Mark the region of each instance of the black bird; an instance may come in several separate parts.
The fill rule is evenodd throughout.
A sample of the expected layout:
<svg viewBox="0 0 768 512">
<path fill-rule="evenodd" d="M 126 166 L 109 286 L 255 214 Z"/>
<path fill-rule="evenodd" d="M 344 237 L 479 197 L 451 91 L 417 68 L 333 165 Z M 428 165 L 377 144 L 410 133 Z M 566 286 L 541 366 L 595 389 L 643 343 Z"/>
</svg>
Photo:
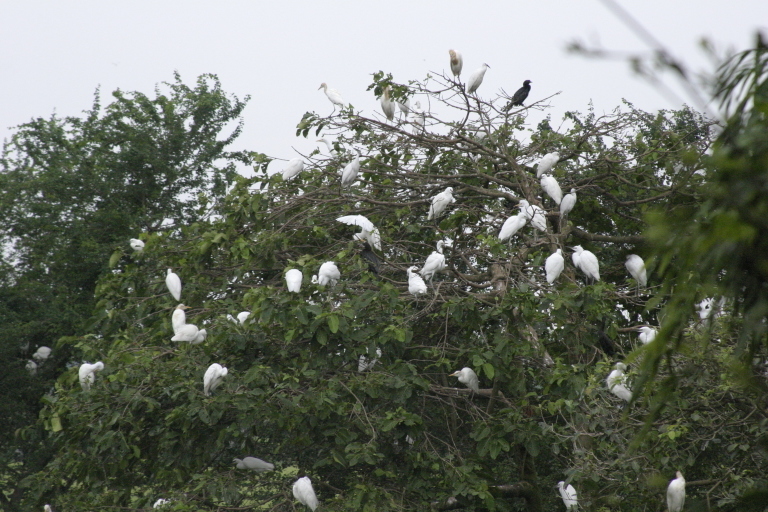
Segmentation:
<svg viewBox="0 0 768 512">
<path fill-rule="evenodd" d="M 513 106 L 523 106 L 523 103 L 529 95 L 531 88 L 530 83 L 532 82 L 529 80 L 525 80 L 522 87 L 517 90 L 513 96 L 509 104 L 505 108 L 505 110 L 509 110 Z"/>
<path fill-rule="evenodd" d="M 604 353 L 610 357 L 614 355 L 616 351 L 615 346 L 615 342 L 601 329 L 596 329 L 596 332 L 599 344 Z"/>
<path fill-rule="evenodd" d="M 363 249 L 361 253 L 362 257 L 367 260 L 368 264 L 368 270 L 373 273 L 378 275 L 379 271 L 380 261 L 379 259 L 373 251 L 370 245 L 367 241 L 363 241 Z"/>
</svg>

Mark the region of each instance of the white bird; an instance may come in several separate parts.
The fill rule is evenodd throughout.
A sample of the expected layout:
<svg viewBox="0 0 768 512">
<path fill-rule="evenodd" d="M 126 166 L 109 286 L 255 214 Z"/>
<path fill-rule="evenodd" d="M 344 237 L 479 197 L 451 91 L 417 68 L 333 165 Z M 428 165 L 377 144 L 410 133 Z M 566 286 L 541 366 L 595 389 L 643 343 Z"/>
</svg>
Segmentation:
<svg viewBox="0 0 768 512">
<path fill-rule="evenodd" d="M 572 255 L 572 259 L 574 266 L 582 271 L 586 275 L 589 280 L 596 281 L 600 281 L 599 268 L 599 263 L 596 257 L 592 252 L 585 250 L 580 246 L 570 247 L 575 251 Z"/>
<path fill-rule="evenodd" d="M 266 462 L 261 459 L 254 457 L 249 456 L 242 459 L 236 458 L 232 460 L 236 465 L 237 469 L 246 469 L 253 470 L 257 472 L 261 472 L 270 471 L 274 470 L 274 464 Z"/>
<path fill-rule="evenodd" d="M 379 231 L 371 221 L 362 215 L 348 215 L 337 218 L 336 221 L 349 225 L 359 226 L 363 231 L 354 235 L 354 238 L 360 240 L 366 240 L 370 245 L 378 250 L 381 250 L 381 241 Z"/>
<path fill-rule="evenodd" d="M 36 362 L 32 360 L 28 360 L 28 361 L 25 366 L 25 368 L 31 375 L 35 375 L 37 371 L 38 366 Z"/>
<path fill-rule="evenodd" d="M 545 175 L 541 177 L 540 182 L 541 186 L 544 191 L 556 204 L 560 205 L 563 197 L 562 191 L 556 179 L 549 175 Z"/>
<path fill-rule="evenodd" d="M 568 511 L 572 511 L 578 509 L 578 500 L 577 493 L 574 487 L 569 484 L 566 488 L 564 480 L 558 483 L 558 488 L 562 499 Z"/>
<path fill-rule="evenodd" d="M 443 249 L 445 245 L 445 241 L 441 240 L 437 242 L 436 251 L 433 251 L 427 259 L 423 267 L 419 272 L 426 281 L 431 281 L 436 273 L 440 272 L 446 268 L 445 257 L 443 254 Z"/>
<path fill-rule="evenodd" d="M 50 347 L 44 346 L 40 346 L 32 356 L 36 360 L 39 362 L 45 361 L 50 355 L 52 351 Z"/>
<path fill-rule="evenodd" d="M 652 342 L 655 338 L 657 333 L 656 329 L 654 329 L 648 326 L 642 326 L 638 328 L 639 333 L 638 338 L 641 343 L 645 345 Z"/>
<path fill-rule="evenodd" d="M 95 381 L 95 371 L 101 371 L 104 367 L 104 363 L 100 361 L 93 364 L 85 363 L 81 364 L 79 371 L 79 379 L 82 389 L 86 391 L 90 390 L 91 386 Z"/>
<path fill-rule="evenodd" d="M 204 339 L 207 333 L 203 333 L 201 338 L 201 332 L 195 324 L 185 324 L 178 327 L 175 331 L 174 335 L 171 339 L 171 341 L 178 342 L 189 342 L 193 344 L 201 343 Z"/>
<path fill-rule="evenodd" d="M 199 344 L 206 340 L 207 334 L 207 330 L 205 329 L 199 329 L 195 337 L 189 342 L 192 344 Z"/>
<path fill-rule="evenodd" d="M 293 486 L 293 495 L 300 503 L 309 507 L 313 512 L 318 507 L 319 503 L 309 477 L 306 476 L 298 479 Z"/>
<path fill-rule="evenodd" d="M 242 325 L 244 325 L 251 313 L 248 311 L 245 311 L 238 313 L 237 318 L 238 322 Z"/>
<path fill-rule="evenodd" d="M 632 392 L 624 383 L 625 378 L 624 371 L 627 368 L 625 364 L 621 363 L 617 363 L 614 370 L 611 371 L 606 380 L 607 387 L 612 393 L 621 399 L 629 402 L 632 397 Z"/>
<path fill-rule="evenodd" d="M 539 162 L 537 169 L 537 178 L 540 178 L 544 174 L 550 171 L 559 160 L 560 156 L 559 152 L 553 152 L 545 155 Z"/>
<path fill-rule="evenodd" d="M 185 309 L 190 309 L 183 304 L 179 304 L 174 310 L 172 316 L 172 326 L 175 335 L 178 331 L 178 330 L 186 324 L 186 318 Z"/>
<path fill-rule="evenodd" d="M 360 169 L 360 154 L 358 151 L 356 157 L 350 162 L 346 165 L 342 172 L 341 179 L 341 186 L 346 187 L 350 185 L 356 181 L 358 173 Z"/>
<path fill-rule="evenodd" d="M 521 214 L 538 230 L 546 233 L 547 229 L 547 225 L 545 213 L 543 209 L 536 205 L 530 205 L 528 201 L 523 199 L 519 201 L 519 206 L 521 209 Z"/>
<path fill-rule="evenodd" d="M 517 233 L 527 222 L 527 217 L 521 212 L 513 216 L 510 216 L 503 224 L 499 233 L 498 238 L 502 241 L 506 241 Z"/>
<path fill-rule="evenodd" d="M 482 84 L 485 72 L 490 66 L 484 63 L 481 67 L 472 73 L 467 81 L 467 93 L 470 94 L 474 93 L 479 87 Z"/>
<path fill-rule="evenodd" d="M 388 86 L 384 88 L 383 93 L 381 97 L 381 106 L 384 113 L 388 120 L 393 121 L 396 108 L 395 103 L 391 100 L 390 95 L 390 87 Z"/>
<path fill-rule="evenodd" d="M 223 379 L 227 374 L 228 372 L 227 368 L 215 363 L 214 363 L 209 366 L 204 375 L 204 394 L 208 396 L 222 383 Z"/>
<path fill-rule="evenodd" d="M 330 141 L 327 138 L 323 137 L 323 138 L 316 140 L 319 142 L 323 142 L 326 146 L 330 154 L 331 155 L 336 157 L 337 153 Z"/>
<path fill-rule="evenodd" d="M 179 301 L 180 299 L 182 287 L 180 277 L 169 268 L 167 271 L 167 275 L 165 281 L 167 287 L 169 291 L 175 300 Z"/>
<path fill-rule="evenodd" d="M 328 261 L 321 265 L 318 272 L 318 284 L 322 286 L 330 285 L 331 287 L 335 286 L 340 278 L 340 272 L 334 261 Z"/>
<path fill-rule="evenodd" d="M 301 158 L 295 158 L 287 162 L 286 166 L 282 172 L 282 180 L 286 181 L 292 178 L 302 172 L 304 168 L 304 160 Z"/>
<path fill-rule="evenodd" d="M 285 277 L 286 284 L 289 292 L 299 293 L 302 283 L 303 279 L 303 275 L 301 271 L 297 269 L 291 269 L 286 272 Z"/>
<path fill-rule="evenodd" d="M 548 257 L 545 262 L 545 268 L 547 283 L 552 284 L 559 276 L 564 268 L 564 258 L 562 255 L 562 250 L 558 248 L 555 252 Z"/>
<path fill-rule="evenodd" d="M 470 389 L 475 392 L 479 392 L 479 380 L 474 370 L 468 367 L 464 367 L 464 368 L 449 375 L 449 376 L 454 377 L 458 377 L 459 382 L 463 384 Z"/>
<path fill-rule="evenodd" d="M 639 286 L 646 286 L 647 282 L 647 275 L 643 259 L 639 256 L 635 254 L 631 254 L 626 257 L 625 266 L 631 276 L 635 279 Z"/>
<path fill-rule="evenodd" d="M 573 209 L 575 205 L 577 198 L 576 189 L 572 188 L 569 193 L 565 195 L 560 203 L 560 215 L 561 219 L 568 215 Z"/>
<path fill-rule="evenodd" d="M 45 504 L 44 507 L 44 512 L 54 512 L 49 504 Z"/>
<path fill-rule="evenodd" d="M 376 348 L 376 357 L 369 360 L 367 356 L 363 354 L 359 355 L 358 366 L 358 372 L 362 373 L 367 370 L 372 369 L 382 355 L 382 352 L 380 348 Z"/>
<path fill-rule="evenodd" d="M 396 103 L 398 107 L 403 113 L 406 117 L 407 117 L 411 110 L 410 102 L 410 98 L 406 98 L 404 103 L 396 102 Z"/>
<path fill-rule="evenodd" d="M 161 508 L 171 503 L 171 500 L 160 498 L 153 505 L 153 509 Z"/>
<path fill-rule="evenodd" d="M 667 498 L 668 512 L 681 512 L 683 508 L 685 499 L 685 489 L 686 483 L 685 479 L 680 471 L 676 471 L 676 478 L 671 481 L 667 490 Z"/>
<path fill-rule="evenodd" d="M 134 251 L 138 252 L 142 252 L 145 246 L 145 244 L 142 240 L 133 238 L 131 238 L 130 241 L 130 246 Z"/>
<path fill-rule="evenodd" d="M 444 191 L 432 197 L 428 215 L 428 220 L 436 219 L 438 217 L 444 212 L 448 205 L 456 201 L 452 194 L 453 194 L 453 187 L 447 187 Z"/>
<path fill-rule="evenodd" d="M 449 52 L 450 62 L 450 66 L 452 73 L 455 77 L 459 77 L 463 66 L 463 60 L 461 54 L 451 49 Z"/>
<path fill-rule="evenodd" d="M 416 273 L 419 267 L 413 266 L 407 269 L 408 278 L 409 286 L 409 292 L 414 295 L 423 294 L 427 292 L 427 287 L 424 281 L 421 276 Z"/>
<path fill-rule="evenodd" d="M 322 83 L 318 90 L 320 89 L 324 89 L 325 94 L 334 106 L 334 111 L 337 104 L 340 108 L 344 106 L 344 101 L 342 97 L 338 91 L 334 89 L 328 87 L 326 83 Z"/>
</svg>

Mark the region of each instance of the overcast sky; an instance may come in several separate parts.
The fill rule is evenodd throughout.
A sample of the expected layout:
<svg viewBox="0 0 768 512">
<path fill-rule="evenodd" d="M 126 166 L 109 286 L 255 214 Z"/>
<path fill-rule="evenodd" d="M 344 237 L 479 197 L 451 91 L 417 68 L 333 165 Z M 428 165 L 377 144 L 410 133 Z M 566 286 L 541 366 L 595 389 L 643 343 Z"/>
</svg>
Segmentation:
<svg viewBox="0 0 768 512">
<path fill-rule="evenodd" d="M 671 99 L 631 73 L 626 62 L 593 60 L 565 52 L 568 42 L 579 40 L 613 50 L 643 52 L 649 49 L 598 0 L 481 1 L 452 0 L 367 2 L 363 1 L 265 1 L 131 0 L 13 1 L 0 2 L 0 140 L 9 137 L 11 127 L 37 117 L 76 115 L 91 107 L 95 88 L 100 87 L 105 105 L 112 90 L 141 91 L 151 96 L 156 83 L 172 80 L 175 69 L 191 87 L 200 73 L 218 74 L 224 90 L 240 97 L 253 96 L 244 114 L 245 130 L 236 148 L 254 150 L 285 159 L 295 157 L 292 147 L 308 153 L 317 142 L 295 138 L 295 127 L 306 110 L 328 115 L 332 107 L 318 87 L 322 81 L 341 92 L 345 100 L 369 113 L 380 108 L 372 93 L 365 90 L 377 70 L 389 72 L 401 83 L 448 69 L 448 49 L 453 48 L 464 54 L 464 78 L 485 62 L 491 66 L 478 93 L 490 97 L 503 88 L 512 94 L 526 78 L 534 82 L 529 102 L 563 91 L 552 100 L 554 127 L 566 110 L 586 111 L 591 100 L 599 113 L 613 110 L 625 98 L 643 110 L 677 107 L 691 98 Z M 722 48 L 744 49 L 753 43 L 756 30 L 768 33 L 768 0 L 618 0 L 633 16 L 676 55 L 696 70 L 713 69 L 698 45 L 705 36 Z M 544 113 L 531 113 L 528 123 L 535 128 Z"/>
</svg>

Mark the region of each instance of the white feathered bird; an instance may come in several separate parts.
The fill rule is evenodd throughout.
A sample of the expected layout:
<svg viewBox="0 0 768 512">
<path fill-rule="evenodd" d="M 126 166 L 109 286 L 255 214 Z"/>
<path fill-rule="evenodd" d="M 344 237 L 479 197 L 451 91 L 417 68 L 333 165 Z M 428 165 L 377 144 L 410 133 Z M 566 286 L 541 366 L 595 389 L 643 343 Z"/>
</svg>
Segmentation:
<svg viewBox="0 0 768 512">
<path fill-rule="evenodd" d="M 668 512 L 681 512 L 683 508 L 685 500 L 685 491 L 686 483 L 685 479 L 680 471 L 676 471 L 676 478 L 671 481 L 667 490 L 667 498 Z"/>
<path fill-rule="evenodd" d="M 428 215 L 428 220 L 435 219 L 442 215 L 446 208 L 453 202 L 455 202 L 455 198 L 453 196 L 453 187 L 447 187 L 444 191 L 432 197 Z"/>
<path fill-rule="evenodd" d="M 572 188 L 569 193 L 564 196 L 563 197 L 560 203 L 560 213 L 561 219 L 567 216 L 573 209 L 577 200 L 576 189 Z"/>
<path fill-rule="evenodd" d="M 431 281 L 436 273 L 440 272 L 446 268 L 445 257 L 443 254 L 443 249 L 445 245 L 445 241 L 441 240 L 436 243 L 436 251 L 433 251 L 427 259 L 423 267 L 419 272 L 425 281 Z"/>
<path fill-rule="evenodd" d="M 318 284 L 322 286 L 330 285 L 331 287 L 335 286 L 340 278 L 340 272 L 334 261 L 328 261 L 321 265 L 318 272 Z"/>
<path fill-rule="evenodd" d="M 570 247 L 575 251 L 572 255 L 572 259 L 574 266 L 582 271 L 586 275 L 588 279 L 595 281 L 600 281 L 599 267 L 599 263 L 596 257 L 592 252 L 585 250 L 580 246 Z"/>
<path fill-rule="evenodd" d="M 449 50 L 450 65 L 451 71 L 454 77 L 459 77 L 461 73 L 463 65 L 462 55 L 458 52 L 453 49 Z"/>
<path fill-rule="evenodd" d="M 100 361 L 93 364 L 85 363 L 81 364 L 78 374 L 80 383 L 83 390 L 88 391 L 90 390 L 91 386 L 95 381 L 95 372 L 103 370 L 104 366 L 103 362 Z"/>
<path fill-rule="evenodd" d="M 254 457 L 247 456 L 242 459 L 236 458 L 232 460 L 236 465 L 237 469 L 245 469 L 252 470 L 256 472 L 261 472 L 270 471 L 274 470 L 274 464 L 266 462 L 261 459 Z"/>
<path fill-rule="evenodd" d="M 470 389 L 475 392 L 479 392 L 479 380 L 474 370 L 468 367 L 464 367 L 464 368 L 449 375 L 449 376 L 454 377 L 458 377 L 458 381 L 463 384 Z"/>
<path fill-rule="evenodd" d="M 190 308 L 183 304 L 179 304 L 174 310 L 172 316 L 172 326 L 175 335 L 179 329 L 183 327 L 186 323 L 186 315 L 185 310 Z"/>
<path fill-rule="evenodd" d="M 285 277 L 286 285 L 289 292 L 298 293 L 300 291 L 303 279 L 303 275 L 301 271 L 297 269 L 291 269 L 286 272 Z"/>
<path fill-rule="evenodd" d="M 223 379 L 228 373 L 228 369 L 217 363 L 214 363 L 209 366 L 204 375 L 203 384 L 204 382 L 204 394 L 208 396 L 222 383 Z"/>
<path fill-rule="evenodd" d="M 562 250 L 558 248 L 555 252 L 548 257 L 545 262 L 545 269 L 547 282 L 551 284 L 559 277 L 564 268 L 564 258 L 562 255 Z"/>
<path fill-rule="evenodd" d="M 317 507 L 318 507 L 319 503 L 312 485 L 310 478 L 305 476 L 296 481 L 293 486 L 293 496 L 301 503 L 309 507 L 314 512 Z"/>
<path fill-rule="evenodd" d="M 382 354 L 381 348 L 376 348 L 376 357 L 369 360 L 369 359 L 366 355 L 362 354 L 359 356 L 358 365 L 358 372 L 364 372 L 367 370 L 371 369 L 375 366 Z"/>
<path fill-rule="evenodd" d="M 237 318 L 236 316 L 238 322 L 243 326 L 250 315 L 250 311 L 244 311 L 239 313 L 238 312 Z"/>
<path fill-rule="evenodd" d="M 543 209 L 536 205 L 532 205 L 525 199 L 519 201 L 519 205 L 521 212 L 531 223 L 537 230 L 547 233 L 547 225 L 545 213 Z"/>
<path fill-rule="evenodd" d="M 341 186 L 345 187 L 349 186 L 356 181 L 358 173 L 360 169 L 360 153 L 356 151 L 356 155 L 354 159 L 346 165 L 342 172 L 341 179 Z"/>
<path fill-rule="evenodd" d="M 179 301 L 180 299 L 182 287 L 180 277 L 170 269 L 167 269 L 167 273 L 165 281 L 167 288 L 175 300 Z"/>
<path fill-rule="evenodd" d="M 624 384 L 625 376 L 624 371 L 628 367 L 623 363 L 616 363 L 615 369 L 611 371 L 606 380 L 607 387 L 612 393 L 621 399 L 629 402 L 632 398 L 632 391 Z"/>
<path fill-rule="evenodd" d="M 482 84 L 486 70 L 491 67 L 487 64 L 485 62 L 482 66 L 472 73 L 467 81 L 467 93 L 470 94 L 474 93 L 479 87 Z"/>
<path fill-rule="evenodd" d="M 352 225 L 360 227 L 362 231 L 354 235 L 354 238 L 360 240 L 366 240 L 370 245 L 378 250 L 381 250 L 381 240 L 379 231 L 369 219 L 362 215 L 348 215 L 337 218 L 336 221 L 341 222 L 348 225 Z"/>
<path fill-rule="evenodd" d="M 528 219 L 521 211 L 518 215 L 511 216 L 506 220 L 502 226 L 498 236 L 500 241 L 505 241 L 515 235 L 518 231 L 524 227 Z"/>
<path fill-rule="evenodd" d="M 625 266 L 632 278 L 634 278 L 638 285 L 645 287 L 647 283 L 647 275 L 644 262 L 642 258 L 635 254 L 631 254 L 626 257 Z"/>
<path fill-rule="evenodd" d="M 142 252 L 145 246 L 145 244 L 142 240 L 133 238 L 131 238 L 130 241 L 130 245 L 133 250 L 137 252 Z"/>
<path fill-rule="evenodd" d="M 420 275 L 416 273 L 419 267 L 413 266 L 407 269 L 409 288 L 409 292 L 414 295 L 423 294 L 427 292 L 427 287 L 424 281 Z"/>
<path fill-rule="evenodd" d="M 344 101 L 342 97 L 339 92 L 335 89 L 328 87 L 326 83 L 322 83 L 318 90 L 323 88 L 326 95 L 330 102 L 334 105 L 334 110 L 336 105 L 340 107 L 344 107 Z"/>
<path fill-rule="evenodd" d="M 287 162 L 286 166 L 282 172 L 282 180 L 286 181 L 292 178 L 302 172 L 304 168 L 304 160 L 301 158 L 295 158 Z"/>
<path fill-rule="evenodd" d="M 556 165 L 560 158 L 559 152 L 553 152 L 545 155 L 539 162 L 537 169 L 537 178 L 540 178 L 544 174 L 548 172 Z"/>
<path fill-rule="evenodd" d="M 541 177 L 540 183 L 543 190 L 556 204 L 560 205 L 563 197 L 562 191 L 556 179 L 548 174 Z"/>
<path fill-rule="evenodd" d="M 578 507 L 578 500 L 577 493 L 574 487 L 570 483 L 566 488 L 564 480 L 558 483 L 558 488 L 562 499 L 568 511 L 575 511 Z"/>
<path fill-rule="evenodd" d="M 382 110 L 389 121 L 393 121 L 396 108 L 395 103 L 391 100 L 390 95 L 390 87 L 386 86 L 381 97 L 381 104 Z"/>
<path fill-rule="evenodd" d="M 652 342 L 655 338 L 657 334 L 657 330 L 648 326 L 642 326 L 638 328 L 639 333 L 638 338 L 641 343 L 645 345 Z"/>
<path fill-rule="evenodd" d="M 49 357 L 52 352 L 52 349 L 46 346 L 40 346 L 32 356 L 36 361 L 40 362 L 45 361 Z"/>
</svg>

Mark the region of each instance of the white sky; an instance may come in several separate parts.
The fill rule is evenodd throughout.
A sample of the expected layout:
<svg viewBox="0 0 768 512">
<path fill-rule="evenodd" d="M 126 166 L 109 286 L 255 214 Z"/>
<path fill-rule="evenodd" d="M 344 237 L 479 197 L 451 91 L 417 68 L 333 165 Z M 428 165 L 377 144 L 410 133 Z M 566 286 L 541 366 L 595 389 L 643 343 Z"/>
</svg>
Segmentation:
<svg viewBox="0 0 768 512">
<path fill-rule="evenodd" d="M 246 128 L 236 147 L 288 159 L 295 156 L 292 146 L 306 153 L 316 146 L 315 139 L 296 139 L 295 127 L 306 110 L 328 115 L 332 106 L 318 87 L 322 81 L 339 90 L 346 101 L 368 113 L 380 107 L 368 87 L 376 70 L 390 71 L 398 82 L 424 78 L 428 72 L 448 70 L 448 48 L 459 50 L 464 56 L 464 79 L 484 62 L 491 66 L 478 93 L 490 97 L 502 87 L 511 94 L 528 78 L 534 83 L 529 102 L 563 90 L 553 101 L 553 126 L 557 126 L 564 110 L 586 111 L 591 99 L 598 113 L 610 111 L 624 98 L 646 111 L 680 106 L 631 73 L 626 62 L 592 60 L 565 52 L 567 43 L 577 39 L 621 51 L 647 51 L 647 47 L 597 0 L 482 1 L 451 0 L 367 2 L 363 1 L 155 0 L 72 0 L 68 1 L 8 0 L 0 3 L 0 140 L 9 137 L 11 127 L 37 117 L 76 115 L 91 107 L 95 88 L 101 87 L 103 105 L 110 103 L 112 90 L 139 91 L 153 97 L 155 84 L 171 80 L 175 69 L 191 87 L 199 74 L 217 73 L 226 92 L 253 96 L 244 114 Z M 619 0 L 654 36 L 697 71 L 712 68 L 697 44 L 705 36 L 722 48 L 744 49 L 753 43 L 756 30 L 768 31 L 768 0 Z M 534 128 L 544 114 L 532 113 L 528 120 Z"/>
</svg>

